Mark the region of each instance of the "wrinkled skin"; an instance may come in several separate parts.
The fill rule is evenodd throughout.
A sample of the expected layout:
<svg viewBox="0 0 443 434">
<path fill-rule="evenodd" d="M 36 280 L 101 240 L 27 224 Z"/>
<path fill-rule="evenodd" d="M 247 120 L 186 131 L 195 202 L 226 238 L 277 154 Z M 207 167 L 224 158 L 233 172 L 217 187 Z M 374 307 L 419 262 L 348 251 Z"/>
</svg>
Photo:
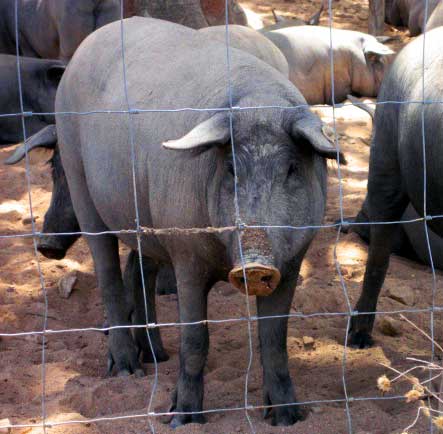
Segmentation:
<svg viewBox="0 0 443 434">
<path fill-rule="evenodd" d="M 229 39 L 230 47 L 237 48 L 255 56 L 259 59 L 272 66 L 288 78 L 289 72 L 288 63 L 281 51 L 258 31 L 243 26 L 233 25 L 229 25 Z M 198 31 L 203 34 L 226 45 L 226 26 L 215 26 L 205 28 Z"/>
<path fill-rule="evenodd" d="M 383 104 L 377 106 L 374 122 L 374 130 L 371 147 L 367 202 L 370 222 L 399 221 L 410 202 L 418 215 L 423 215 L 423 173 L 422 107 L 418 104 Z M 423 37 L 419 37 L 405 47 L 398 55 L 382 86 L 378 101 L 408 101 L 421 100 L 424 95 L 425 100 L 439 101 L 443 98 L 441 68 L 443 57 L 440 47 L 443 29 L 437 28 L 426 34 L 425 92 L 422 96 L 422 61 Z M 395 234 L 395 225 L 371 225 L 369 252 L 362 292 L 355 309 L 361 312 L 375 312 L 378 298 L 387 270 Z M 443 110 L 440 104 L 424 105 L 427 178 L 427 215 L 443 215 L 443 183 L 441 175 L 443 164 L 443 132 L 441 128 L 441 121 Z M 370 314 L 353 317 L 351 333 L 351 343 L 361 348 L 372 344 L 371 334 L 375 315 Z M 443 224 L 441 219 L 428 220 L 428 227 L 440 238 L 443 234 Z"/>
<path fill-rule="evenodd" d="M 56 90 L 64 70 L 64 65 L 56 60 L 46 60 L 20 57 L 24 112 L 47 113 L 54 112 L 54 105 Z M 15 56 L 9 55 L 0 55 L 0 114 L 21 113 L 17 73 L 17 60 Z M 9 144 L 23 141 L 23 129 L 20 115 L 11 117 L 0 117 L 0 144 Z M 54 122 L 54 116 L 50 115 L 25 117 L 26 135 L 32 135 L 47 125 Z"/>
<path fill-rule="evenodd" d="M 411 36 L 416 36 L 422 33 L 425 21 L 424 13 L 425 13 L 425 0 L 386 0 L 385 7 L 385 21 L 389 24 L 408 27 Z M 440 2 L 440 0 L 428 0 L 428 17 L 430 17 L 436 7 Z"/>
<path fill-rule="evenodd" d="M 97 29 L 104 25 L 114 21 L 120 19 L 120 0 L 18 0 L 19 14 L 19 49 L 22 56 L 36 57 L 68 61 L 84 38 Z M 16 54 L 15 37 L 15 0 L 1 0 L 0 5 L 0 53 Z"/>
<path fill-rule="evenodd" d="M 156 228 L 226 226 L 235 224 L 234 185 L 229 122 L 226 112 L 194 112 L 158 113 L 133 118 L 137 162 L 135 174 L 141 225 Z M 305 107 L 294 110 L 235 111 L 233 126 L 239 184 L 238 195 L 241 218 L 246 223 L 297 225 L 319 224 L 323 219 L 326 195 L 326 167 L 324 157 L 335 158 L 337 151 L 323 134 L 321 121 Z M 220 67 L 226 56 L 225 47 L 193 30 L 162 21 L 140 18 L 126 21 L 128 90 L 132 104 L 140 108 L 223 107 L 228 106 L 226 69 Z M 198 412 L 203 409 L 203 374 L 209 341 L 207 324 L 200 322 L 207 318 L 207 293 L 217 280 L 225 280 L 240 260 L 236 233 L 142 236 L 142 254 L 151 260 L 147 290 L 152 291 L 158 263 L 171 262 L 177 277 L 180 321 L 201 323 L 181 327 L 180 370 L 172 410 Z M 57 117 L 57 131 L 62 159 L 76 215 L 83 231 L 92 232 L 135 227 L 127 118 L 119 115 L 100 116 L 100 129 L 95 115 L 76 119 L 68 115 Z M 280 278 L 269 297 L 257 297 L 258 316 L 284 315 L 280 318 L 258 321 L 264 379 L 263 391 L 266 405 L 295 403 L 294 391 L 289 375 L 286 345 L 287 319 L 302 259 L 315 231 L 270 230 L 245 231 L 242 237 L 245 260 L 268 270 L 279 270 Z M 119 51 L 119 26 L 112 24 L 95 33 L 79 50 L 68 68 L 57 94 L 56 109 L 81 111 L 88 107 L 120 107 L 125 101 L 121 86 L 121 69 L 114 63 Z M 289 107 L 306 103 L 303 97 L 283 75 L 251 55 L 232 48 L 231 73 L 233 102 L 235 106 L 275 105 Z M 120 270 L 117 238 L 112 235 L 87 237 L 110 324 L 128 324 L 125 300 L 125 288 Z M 109 344 L 110 353 L 117 366 L 129 366 L 134 373 L 138 368 L 131 336 L 119 330 L 111 330 Z M 273 424 L 290 425 L 299 419 L 298 406 L 284 405 L 272 409 Z M 173 427 L 204 420 L 201 414 L 175 415 L 170 423 Z M 137 243 L 133 234 L 120 233 L 118 238 L 135 250 Z M 92 61 L 98 52 L 105 53 L 99 65 Z M 106 87 L 96 87 L 106 72 Z M 137 99 L 148 92 L 151 98 Z M 112 96 L 105 88 L 116 89 Z M 163 50 L 149 49 L 161 45 Z"/>
<path fill-rule="evenodd" d="M 309 104 L 332 104 L 332 99 L 330 59 L 330 35 L 329 28 L 318 26 L 295 26 L 269 32 L 263 29 L 263 34 L 268 38 L 282 51 L 288 62 L 290 79 L 301 92 Z M 375 37 L 359 32 L 337 29 L 333 29 L 332 34 L 333 46 L 335 103 L 343 102 L 349 94 L 364 96 L 377 96 L 384 74 L 389 65 L 392 52 L 389 48 L 378 42 Z"/>
</svg>

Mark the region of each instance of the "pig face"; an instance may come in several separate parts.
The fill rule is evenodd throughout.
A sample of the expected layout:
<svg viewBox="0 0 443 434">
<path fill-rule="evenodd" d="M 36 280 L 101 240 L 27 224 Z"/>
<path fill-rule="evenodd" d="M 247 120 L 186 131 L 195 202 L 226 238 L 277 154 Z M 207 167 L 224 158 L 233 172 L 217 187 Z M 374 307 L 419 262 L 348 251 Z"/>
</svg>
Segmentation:
<svg viewBox="0 0 443 434">
<path fill-rule="evenodd" d="M 281 278 L 291 273 L 295 264 L 294 258 L 305 251 L 314 234 L 314 230 L 294 230 L 287 227 L 320 224 L 324 212 L 326 171 L 323 157 L 336 159 L 337 155 L 334 145 L 326 136 L 321 121 L 307 110 L 295 114 L 269 113 L 260 118 L 252 119 L 251 114 L 243 112 L 236 114 L 233 123 L 235 158 L 236 165 L 234 169 L 229 119 L 225 113 L 218 114 L 199 125 L 183 138 L 163 144 L 166 148 L 186 150 L 217 146 L 214 177 L 210 184 L 208 195 L 209 214 L 212 224 L 219 227 L 236 225 L 235 197 L 237 192 L 240 220 L 248 226 L 276 225 L 285 228 L 246 228 L 242 233 L 242 254 L 240 253 L 237 233 L 224 234 L 219 236 L 226 247 L 232 268 L 229 274 L 230 282 L 243 292 L 247 290 L 250 295 L 268 295 L 276 289 Z M 244 279 L 243 266 L 245 264 L 247 285 Z M 237 178 L 237 188 L 235 188 L 235 174 Z"/>
</svg>

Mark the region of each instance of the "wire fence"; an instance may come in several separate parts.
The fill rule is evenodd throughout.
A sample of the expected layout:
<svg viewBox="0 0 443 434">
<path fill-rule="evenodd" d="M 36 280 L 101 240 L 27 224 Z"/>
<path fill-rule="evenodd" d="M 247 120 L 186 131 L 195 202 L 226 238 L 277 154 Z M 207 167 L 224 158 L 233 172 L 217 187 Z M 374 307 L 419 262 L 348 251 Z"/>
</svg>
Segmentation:
<svg viewBox="0 0 443 434">
<path fill-rule="evenodd" d="M 422 146 L 424 169 L 423 173 L 424 191 L 423 217 L 409 220 L 376 222 L 360 222 L 346 221 L 343 210 L 343 184 L 340 161 L 340 146 L 335 109 L 348 104 L 335 103 L 333 44 L 334 46 L 332 0 L 328 4 L 330 39 L 330 69 L 332 89 L 332 117 L 337 155 L 337 167 L 340 213 L 338 222 L 329 224 L 305 226 L 265 225 L 248 225 L 242 219 L 239 205 L 236 148 L 233 130 L 233 117 L 236 112 L 272 109 L 296 110 L 305 105 L 291 107 L 263 106 L 237 107 L 233 103 L 231 76 L 231 57 L 229 32 L 226 24 L 226 63 L 228 79 L 227 93 L 230 107 L 199 108 L 187 107 L 171 109 L 167 108 L 145 109 L 134 107 L 129 96 L 126 74 L 127 70 L 125 54 L 125 23 L 123 19 L 123 0 L 120 0 L 121 14 L 120 28 L 121 34 L 121 62 L 125 103 L 125 110 L 94 110 L 83 112 L 38 113 L 25 111 L 23 97 L 19 37 L 19 0 L 13 0 L 15 4 L 15 16 L 17 72 L 21 113 L 0 114 L 0 117 L 21 117 L 24 142 L 27 138 L 25 121 L 27 117 L 49 115 L 71 115 L 86 116 L 94 114 L 118 114 L 127 117 L 131 155 L 131 173 L 136 221 L 135 229 L 123 228 L 119 231 L 44 233 L 38 231 L 34 220 L 30 172 L 30 161 L 27 148 L 25 153 L 26 182 L 32 232 L 13 234 L 0 234 L 0 239 L 15 238 L 32 238 L 37 267 L 44 303 L 44 322 L 41 330 L 5 333 L 0 330 L 0 337 L 14 337 L 36 335 L 42 336 L 41 349 L 41 422 L 33 423 L 1 425 L 0 429 L 42 427 L 44 434 L 48 428 L 64 425 L 147 418 L 150 431 L 155 434 L 152 418 L 185 414 L 206 414 L 243 411 L 252 433 L 257 432 L 249 412 L 256 409 L 267 409 L 285 406 L 341 403 L 345 405 L 348 432 L 353 433 L 353 423 L 350 407 L 350 402 L 405 399 L 403 395 L 358 397 L 350 396 L 348 392 L 346 373 L 349 331 L 352 318 L 357 315 L 378 315 L 408 313 L 430 313 L 431 362 L 435 359 L 434 330 L 434 313 L 443 311 L 443 307 L 436 305 L 437 282 L 427 224 L 430 219 L 443 219 L 443 215 L 427 215 L 427 191 L 425 105 L 443 102 L 425 100 L 425 73 L 426 19 L 428 15 L 428 0 L 425 4 L 423 46 L 422 100 L 410 101 L 381 101 L 373 104 L 418 104 L 422 106 Z M 141 273 L 146 324 L 140 324 L 62 329 L 48 329 L 48 297 L 37 248 L 38 239 L 43 235 L 59 236 L 74 235 L 100 236 L 108 234 L 134 234 L 137 238 L 139 268 L 143 271 L 141 241 L 143 235 L 192 235 L 206 233 L 218 234 L 226 232 L 236 233 L 238 246 L 246 289 L 245 304 L 247 315 L 235 318 L 207 319 L 201 321 L 158 323 L 152 322 L 149 317 L 145 276 Z M 133 116 L 145 113 L 177 113 L 186 111 L 209 112 L 227 112 L 229 116 L 234 183 L 235 226 L 198 228 L 154 228 L 142 226 L 140 222 L 136 176 L 135 139 Z M 146 329 L 146 337 L 154 358 L 154 368 L 151 391 L 147 411 L 142 413 L 64 421 L 51 421 L 47 416 L 46 365 L 46 340 L 49 335 L 89 332 L 104 332 L 119 329 L 138 329 Z M 347 309 L 339 312 L 291 313 L 284 315 L 260 316 L 252 314 L 247 287 L 248 283 L 241 234 L 248 229 L 314 230 L 334 227 L 337 231 L 333 253 L 334 262 Z M 246 323 L 248 336 L 249 358 L 244 380 L 244 406 L 208 409 L 198 412 L 181 412 L 177 411 L 155 412 L 152 408 L 159 380 L 158 366 L 148 329 L 174 327 L 180 328 L 191 325 L 224 324 L 229 323 Z M 252 405 L 248 398 L 248 388 L 254 355 L 252 333 L 252 323 L 265 319 L 276 319 L 284 317 L 291 318 L 346 317 L 345 340 L 341 364 L 342 372 L 343 398 L 266 405 Z M 406 224 L 423 222 L 432 275 L 432 301 L 429 307 L 370 312 L 359 312 L 353 309 L 337 255 L 337 249 L 343 228 L 358 225 L 379 225 Z M 229 22 L 228 0 L 225 4 L 226 23 Z M 431 422 L 429 429 L 432 433 L 434 429 Z"/>
</svg>

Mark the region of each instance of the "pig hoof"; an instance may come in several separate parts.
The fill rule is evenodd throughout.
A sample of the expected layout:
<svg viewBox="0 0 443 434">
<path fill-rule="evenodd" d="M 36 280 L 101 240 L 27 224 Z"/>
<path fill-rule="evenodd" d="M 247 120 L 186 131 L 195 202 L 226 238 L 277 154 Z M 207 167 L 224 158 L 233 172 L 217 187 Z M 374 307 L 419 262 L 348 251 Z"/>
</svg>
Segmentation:
<svg viewBox="0 0 443 434">
<path fill-rule="evenodd" d="M 189 414 L 185 415 L 181 414 L 182 415 L 175 415 L 172 419 L 170 423 L 170 428 L 175 429 L 182 426 L 187 424 L 192 423 L 204 424 L 206 421 L 203 415 L 199 414 Z"/>
<path fill-rule="evenodd" d="M 272 417 L 271 424 L 273 426 L 290 426 L 303 419 L 301 412 L 300 414 L 299 406 L 295 405 L 279 406 L 272 407 L 273 404 L 270 398 L 268 393 L 264 393 L 264 404 L 266 407 L 263 412 L 264 419 Z"/>
<path fill-rule="evenodd" d="M 274 408 L 272 416 L 272 426 L 290 426 L 296 423 L 297 421 L 302 420 L 302 417 L 297 406 L 289 406 L 285 407 Z"/>
<path fill-rule="evenodd" d="M 371 336 L 368 332 L 362 331 L 352 332 L 351 330 L 350 339 L 350 346 L 355 348 L 362 349 L 371 347 L 375 344 Z"/>
<path fill-rule="evenodd" d="M 124 333 L 119 333 L 119 331 L 113 330 L 109 336 L 108 370 L 108 375 L 111 375 L 113 370 L 117 373 L 115 374 L 119 376 L 131 375 L 143 370 L 139 361 L 137 347 L 132 341 L 131 335 L 125 331 Z"/>
</svg>

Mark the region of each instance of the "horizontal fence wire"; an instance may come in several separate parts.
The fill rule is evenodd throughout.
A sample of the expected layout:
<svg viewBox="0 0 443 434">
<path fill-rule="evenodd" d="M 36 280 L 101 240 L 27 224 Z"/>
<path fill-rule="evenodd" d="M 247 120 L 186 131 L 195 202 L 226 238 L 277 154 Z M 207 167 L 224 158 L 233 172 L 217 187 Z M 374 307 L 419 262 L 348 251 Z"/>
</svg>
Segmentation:
<svg viewBox="0 0 443 434">
<path fill-rule="evenodd" d="M 117 110 L 100 109 L 87 111 L 40 112 L 24 111 L 20 63 L 19 29 L 19 0 L 13 0 L 15 4 L 15 19 L 17 71 L 21 112 L 0 114 L 0 118 L 21 117 L 24 143 L 27 137 L 25 120 L 33 116 L 96 115 L 123 115 L 127 117 L 131 154 L 131 172 L 136 220 L 134 229 L 126 229 L 95 232 L 82 231 L 76 232 L 45 233 L 37 230 L 33 212 L 30 159 L 25 145 L 25 162 L 28 202 L 31 218 L 31 232 L 8 234 L 0 234 L 0 239 L 32 238 L 33 246 L 44 304 L 43 327 L 39 330 L 16 332 L 0 331 L 0 337 L 18 338 L 33 335 L 42 336 L 41 355 L 41 377 L 42 381 L 41 402 L 41 423 L 0 425 L 0 429 L 28 428 L 41 427 L 46 434 L 46 428 L 75 424 L 84 424 L 135 419 L 147 419 L 150 431 L 156 433 L 151 419 L 163 416 L 200 415 L 227 412 L 243 411 L 252 434 L 256 431 L 249 411 L 292 406 L 339 404 L 345 407 L 348 434 L 353 432 L 350 404 L 356 402 L 405 399 L 403 395 L 358 397 L 349 395 L 346 376 L 347 366 L 348 338 L 352 318 L 358 315 L 379 315 L 407 313 L 430 313 L 431 361 L 435 359 L 435 313 L 443 311 L 443 307 L 436 304 L 437 283 L 427 222 L 443 218 L 443 215 L 427 215 L 427 192 L 425 116 L 425 106 L 433 104 L 443 104 L 442 100 L 425 100 L 425 56 L 426 26 L 424 25 L 423 46 L 422 100 L 343 103 L 335 103 L 334 73 L 332 0 L 328 0 L 328 8 L 330 36 L 330 63 L 332 106 L 302 104 L 290 107 L 274 105 L 240 107 L 233 104 L 231 71 L 230 44 L 228 28 L 229 16 L 228 0 L 225 0 L 227 92 L 230 107 L 199 108 L 195 107 L 146 109 L 132 106 L 126 76 L 125 45 L 125 27 L 123 17 L 123 0 L 120 0 L 121 59 L 125 108 Z M 246 316 L 220 319 L 203 319 L 199 321 L 151 322 L 148 316 L 147 296 L 145 277 L 141 270 L 141 275 L 146 323 L 97 327 L 54 329 L 48 328 L 48 298 L 37 249 L 37 240 L 43 236 L 56 236 L 79 235 L 95 236 L 133 234 L 137 240 L 138 263 L 142 271 L 141 236 L 193 236 L 201 234 L 220 234 L 229 232 L 236 233 L 246 289 L 245 298 Z M 340 216 L 337 222 L 318 225 L 295 226 L 266 224 L 247 225 L 242 219 L 239 206 L 236 149 L 233 128 L 233 117 L 235 112 L 261 110 L 298 110 L 305 107 L 331 108 L 337 158 L 337 172 Z M 133 117 L 149 113 L 177 113 L 188 112 L 228 112 L 230 121 L 231 146 L 234 175 L 234 193 L 235 225 L 223 227 L 179 228 L 158 228 L 142 226 L 140 222 L 137 195 L 135 167 L 135 139 Z M 365 222 L 349 221 L 344 217 L 343 194 L 343 184 L 340 161 L 340 141 L 337 132 L 336 109 L 354 106 L 375 106 L 387 104 L 414 104 L 422 106 L 422 147 L 424 167 L 423 175 L 424 189 L 423 217 L 408 220 Z M 52 335 L 87 332 L 106 332 L 125 329 L 145 329 L 148 343 L 154 357 L 154 377 L 146 412 L 66 421 L 52 421 L 47 419 L 46 374 L 46 337 Z M 317 312 L 309 313 L 297 312 L 280 315 L 259 316 L 252 314 L 247 288 L 248 282 L 242 243 L 242 234 L 251 229 L 276 230 L 315 230 L 328 228 L 337 230 L 333 253 L 333 260 L 347 309 L 342 312 Z M 187 326 L 220 324 L 245 323 L 247 328 L 249 356 L 245 373 L 243 406 L 207 409 L 196 412 L 183 412 L 177 411 L 157 412 L 152 410 L 158 383 L 158 365 L 148 331 L 157 328 L 175 327 L 180 329 Z M 254 354 L 253 349 L 252 326 L 253 322 L 285 318 L 289 319 L 312 318 L 317 317 L 343 318 L 346 324 L 343 330 L 345 335 L 341 367 L 343 396 L 335 399 L 312 400 L 268 405 L 252 405 L 248 396 L 250 375 Z M 357 226 L 410 224 L 423 222 L 429 256 L 432 276 L 432 304 L 427 308 L 412 308 L 383 311 L 361 312 L 353 309 L 337 255 L 342 229 Z M 425 0 L 424 24 L 428 15 L 428 0 Z M 434 429 L 431 421 L 430 432 Z"/>
</svg>

